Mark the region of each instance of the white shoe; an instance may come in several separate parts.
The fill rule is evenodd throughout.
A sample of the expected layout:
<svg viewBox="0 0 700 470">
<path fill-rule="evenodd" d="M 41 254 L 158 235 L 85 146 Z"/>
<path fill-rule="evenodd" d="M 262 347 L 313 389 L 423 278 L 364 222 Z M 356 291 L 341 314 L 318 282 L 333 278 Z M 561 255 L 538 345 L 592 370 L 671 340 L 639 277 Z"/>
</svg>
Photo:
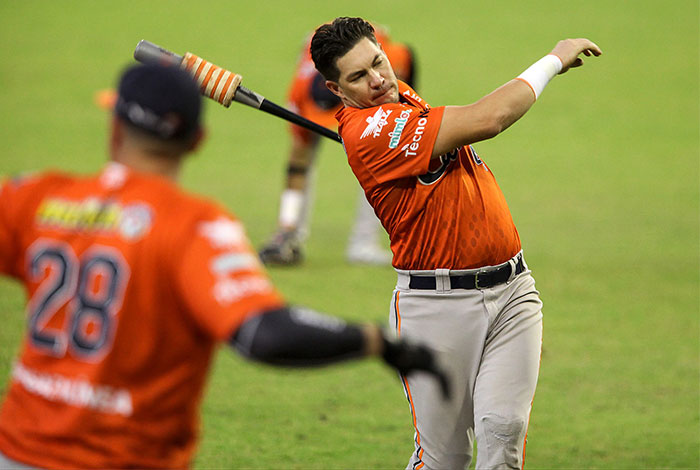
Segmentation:
<svg viewBox="0 0 700 470">
<path fill-rule="evenodd" d="M 362 245 L 353 245 L 348 247 L 346 255 L 348 262 L 352 264 L 383 265 L 390 265 L 393 257 L 391 252 L 385 249 L 372 244 L 366 244 Z"/>
</svg>

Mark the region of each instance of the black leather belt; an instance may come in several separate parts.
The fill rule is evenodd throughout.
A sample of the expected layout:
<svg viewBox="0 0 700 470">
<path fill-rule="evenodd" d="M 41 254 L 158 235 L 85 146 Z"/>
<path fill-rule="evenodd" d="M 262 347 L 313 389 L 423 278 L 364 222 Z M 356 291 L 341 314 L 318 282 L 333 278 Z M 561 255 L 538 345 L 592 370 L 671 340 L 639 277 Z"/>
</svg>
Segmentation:
<svg viewBox="0 0 700 470">
<path fill-rule="evenodd" d="M 459 275 L 450 275 L 450 281 L 451 289 L 483 289 L 492 287 L 506 282 L 510 279 L 512 272 L 512 267 L 509 262 L 497 268 L 489 270 L 484 270 L 469 274 Z M 436 278 L 433 276 L 422 276 L 410 275 L 409 289 L 436 290 Z M 523 272 L 525 268 L 522 253 L 517 258 L 515 265 L 515 271 L 514 276 Z"/>
</svg>

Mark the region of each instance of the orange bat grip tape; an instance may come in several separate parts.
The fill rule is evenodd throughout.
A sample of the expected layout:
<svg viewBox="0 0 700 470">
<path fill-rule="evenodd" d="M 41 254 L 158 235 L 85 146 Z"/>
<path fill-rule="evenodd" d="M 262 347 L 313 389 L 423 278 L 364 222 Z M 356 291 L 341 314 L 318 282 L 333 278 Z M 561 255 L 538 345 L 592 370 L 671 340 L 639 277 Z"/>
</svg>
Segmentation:
<svg viewBox="0 0 700 470">
<path fill-rule="evenodd" d="M 221 68 L 189 52 L 185 54 L 181 65 L 190 72 L 197 81 L 200 87 L 202 93 L 215 100 L 228 108 L 238 87 L 243 78 L 239 75 Z M 213 74 L 218 70 L 219 72 L 216 81 L 212 87 L 210 93 L 205 92 Z M 228 75 L 224 85 L 220 87 L 220 83 L 224 75 Z M 209 68 L 203 77 L 203 72 L 207 67 L 209 64 Z M 199 63 L 199 65 L 195 67 Z"/>
</svg>

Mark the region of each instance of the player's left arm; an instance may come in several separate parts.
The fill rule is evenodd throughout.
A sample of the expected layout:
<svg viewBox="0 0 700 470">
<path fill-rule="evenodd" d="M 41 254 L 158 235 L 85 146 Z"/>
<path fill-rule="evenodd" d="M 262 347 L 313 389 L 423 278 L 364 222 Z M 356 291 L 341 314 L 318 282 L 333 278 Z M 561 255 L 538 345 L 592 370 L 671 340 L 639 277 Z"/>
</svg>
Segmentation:
<svg viewBox="0 0 700 470">
<path fill-rule="evenodd" d="M 237 349 L 245 357 L 273 365 L 300 366 L 316 366 L 364 356 L 377 354 L 380 349 L 379 334 L 374 334 L 371 328 L 364 332 L 362 327 L 350 325 L 340 319 L 324 315 L 309 309 L 292 306 L 284 306 L 251 315 L 231 337 L 229 343 Z"/>
<path fill-rule="evenodd" d="M 600 56 L 603 52 L 596 44 L 585 38 L 561 40 L 549 54 L 534 64 L 518 77 L 510 81 L 474 103 L 466 106 L 446 106 L 441 125 L 433 148 L 432 157 L 435 158 L 457 147 L 492 138 L 504 131 L 524 115 L 530 108 L 549 81 L 555 76 L 567 72 L 570 68 L 584 65 L 579 54 Z"/>
</svg>

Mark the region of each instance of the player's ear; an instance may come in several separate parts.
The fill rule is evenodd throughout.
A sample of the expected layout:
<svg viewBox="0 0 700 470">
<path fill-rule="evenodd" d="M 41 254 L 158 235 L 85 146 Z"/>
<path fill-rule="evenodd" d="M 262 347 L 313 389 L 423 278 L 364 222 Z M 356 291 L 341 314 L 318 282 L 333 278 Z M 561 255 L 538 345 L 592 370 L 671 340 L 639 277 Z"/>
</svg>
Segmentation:
<svg viewBox="0 0 700 470">
<path fill-rule="evenodd" d="M 114 114 L 111 119 L 110 126 L 110 141 L 109 139 L 110 154 L 113 158 L 121 146 L 123 142 L 124 138 L 124 132 L 123 125 L 120 119 Z"/>
<path fill-rule="evenodd" d="M 325 83 L 326 87 L 334 94 L 343 100 L 344 96 L 344 95 L 337 82 L 332 81 L 328 79 Z"/>
<path fill-rule="evenodd" d="M 197 130 L 188 149 L 189 152 L 194 152 L 200 147 L 206 136 L 206 131 L 201 125 Z"/>
</svg>

